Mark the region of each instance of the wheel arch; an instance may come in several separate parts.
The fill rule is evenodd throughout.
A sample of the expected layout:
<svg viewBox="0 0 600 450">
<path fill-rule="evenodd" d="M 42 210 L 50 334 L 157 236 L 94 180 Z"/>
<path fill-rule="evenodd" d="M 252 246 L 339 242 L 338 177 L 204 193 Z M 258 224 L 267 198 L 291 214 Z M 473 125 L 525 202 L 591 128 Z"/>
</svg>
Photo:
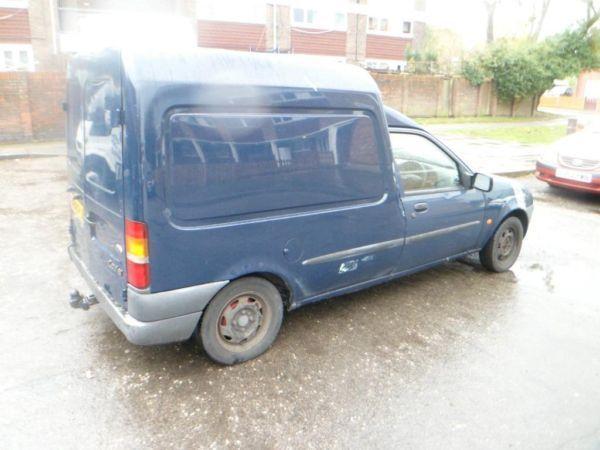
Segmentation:
<svg viewBox="0 0 600 450">
<path fill-rule="evenodd" d="M 521 222 L 523 227 L 523 235 L 526 236 L 529 224 L 529 219 L 526 211 L 521 208 L 517 208 L 512 210 L 507 214 L 501 220 L 494 231 L 494 233 L 501 224 L 510 217 L 514 217 L 518 218 Z"/>
<path fill-rule="evenodd" d="M 274 285 L 280 293 L 285 308 L 290 309 L 292 305 L 293 294 L 293 290 L 288 281 L 286 281 L 284 277 L 276 273 L 268 271 L 257 271 L 255 272 L 251 272 L 240 275 L 235 278 L 230 280 L 230 283 L 244 278 L 255 277 L 265 279 Z"/>
</svg>

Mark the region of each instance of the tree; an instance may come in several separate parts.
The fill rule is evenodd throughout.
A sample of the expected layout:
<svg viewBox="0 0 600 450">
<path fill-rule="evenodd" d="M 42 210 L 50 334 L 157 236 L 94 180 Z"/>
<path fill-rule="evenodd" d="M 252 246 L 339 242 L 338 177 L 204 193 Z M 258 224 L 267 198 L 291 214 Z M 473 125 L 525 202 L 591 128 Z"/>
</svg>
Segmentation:
<svg viewBox="0 0 600 450">
<path fill-rule="evenodd" d="M 586 5 L 586 18 L 582 26 L 585 30 L 591 29 L 600 18 L 600 4 L 598 4 L 597 0 L 582 0 Z"/>
<path fill-rule="evenodd" d="M 528 36 L 530 40 L 536 41 L 538 40 L 550 5 L 552 0 L 542 0 L 539 2 L 535 0 L 532 3 L 532 13 L 529 20 L 529 31 Z"/>
<path fill-rule="evenodd" d="M 484 0 L 484 4 L 486 8 L 487 16 L 487 43 L 489 44 L 494 41 L 494 20 L 497 6 L 499 5 L 502 0 Z"/>
<path fill-rule="evenodd" d="M 463 65 L 463 74 L 474 85 L 480 85 L 484 79 L 492 79 L 499 98 L 508 101 L 539 95 L 552 86 L 554 80 L 577 74 L 583 70 L 600 67 L 600 60 L 597 43 L 598 33 L 592 32 L 584 25 L 572 30 L 568 30 L 537 43 L 530 40 L 500 40 L 487 47 L 485 51 Z"/>
</svg>

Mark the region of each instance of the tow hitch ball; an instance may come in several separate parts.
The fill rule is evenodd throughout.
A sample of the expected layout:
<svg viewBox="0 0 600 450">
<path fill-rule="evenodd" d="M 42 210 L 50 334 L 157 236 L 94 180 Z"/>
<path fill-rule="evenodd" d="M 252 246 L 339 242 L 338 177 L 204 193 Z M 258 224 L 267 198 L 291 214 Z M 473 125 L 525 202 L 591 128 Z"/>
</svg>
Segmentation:
<svg viewBox="0 0 600 450">
<path fill-rule="evenodd" d="M 82 296 L 78 290 L 73 290 L 70 294 L 69 303 L 71 307 L 75 308 L 79 308 L 84 310 L 88 310 L 90 306 L 98 303 L 97 298 L 92 294 L 88 296 Z"/>
</svg>

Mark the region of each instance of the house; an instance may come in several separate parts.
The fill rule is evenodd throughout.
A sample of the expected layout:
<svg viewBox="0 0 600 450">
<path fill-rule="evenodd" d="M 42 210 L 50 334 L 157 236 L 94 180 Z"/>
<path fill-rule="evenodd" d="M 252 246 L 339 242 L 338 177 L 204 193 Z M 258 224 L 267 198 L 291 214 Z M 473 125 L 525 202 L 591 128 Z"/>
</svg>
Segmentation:
<svg viewBox="0 0 600 450">
<path fill-rule="evenodd" d="M 246 51 L 289 53 L 312 55 L 333 60 L 346 61 L 377 69 L 402 70 L 406 64 L 405 52 L 409 46 L 418 48 L 424 36 L 426 0 L 266 0 L 129 0 L 125 1 L 87 0 L 0 0 L 0 70 L 56 70 L 64 67 L 65 55 L 82 50 L 93 44 L 105 46 L 132 40 L 149 47 L 156 45 L 198 46 Z"/>
</svg>

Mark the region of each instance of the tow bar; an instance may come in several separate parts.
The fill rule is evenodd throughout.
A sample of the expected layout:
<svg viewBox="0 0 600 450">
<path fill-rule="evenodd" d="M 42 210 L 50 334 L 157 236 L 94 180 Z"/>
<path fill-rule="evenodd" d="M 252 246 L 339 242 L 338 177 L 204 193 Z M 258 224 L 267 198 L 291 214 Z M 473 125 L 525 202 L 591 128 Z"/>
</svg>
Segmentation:
<svg viewBox="0 0 600 450">
<path fill-rule="evenodd" d="M 98 301 L 95 295 L 91 294 L 88 296 L 82 296 L 78 290 L 73 290 L 70 294 L 69 302 L 70 306 L 77 309 L 78 308 L 85 310 L 87 310 L 92 306 L 98 303 Z"/>
</svg>

